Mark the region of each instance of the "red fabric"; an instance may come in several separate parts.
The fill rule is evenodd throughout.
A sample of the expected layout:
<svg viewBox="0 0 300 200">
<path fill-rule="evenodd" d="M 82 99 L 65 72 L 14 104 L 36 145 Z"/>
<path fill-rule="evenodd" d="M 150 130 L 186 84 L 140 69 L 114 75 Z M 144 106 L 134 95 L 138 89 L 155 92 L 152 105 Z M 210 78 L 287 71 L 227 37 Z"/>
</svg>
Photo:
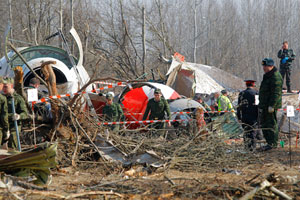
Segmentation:
<svg viewBox="0 0 300 200">
<path fill-rule="evenodd" d="M 125 113 L 144 113 L 145 110 L 148 102 L 148 98 L 144 92 L 142 88 L 136 88 L 128 92 L 124 95 L 122 103 L 124 107 L 125 108 L 123 108 L 126 119 L 126 121 L 131 121 L 142 120 L 143 115 L 132 115 L 128 114 L 128 115 Z"/>
</svg>

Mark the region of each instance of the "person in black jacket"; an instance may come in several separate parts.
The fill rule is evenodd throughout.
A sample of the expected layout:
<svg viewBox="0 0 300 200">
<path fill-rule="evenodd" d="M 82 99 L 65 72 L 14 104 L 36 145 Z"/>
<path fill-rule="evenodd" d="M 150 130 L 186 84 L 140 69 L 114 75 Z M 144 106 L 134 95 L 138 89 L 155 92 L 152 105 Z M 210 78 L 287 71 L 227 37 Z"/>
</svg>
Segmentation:
<svg viewBox="0 0 300 200">
<path fill-rule="evenodd" d="M 293 50 L 288 48 L 288 42 L 284 40 L 282 48 L 278 51 L 278 58 L 280 58 L 280 67 L 279 71 L 281 75 L 283 80 L 286 74 L 286 81 L 287 91 L 288 93 L 292 93 L 291 86 L 291 78 L 292 62 L 295 58 L 295 54 L 294 54 Z"/>
<path fill-rule="evenodd" d="M 255 100 L 255 95 L 258 95 L 258 91 L 254 89 L 255 85 L 255 81 L 253 80 L 245 80 L 246 85 L 247 89 L 239 93 L 238 102 L 237 115 L 238 119 L 242 122 L 242 126 L 244 130 L 244 141 L 246 149 L 252 151 L 256 149 L 256 140 L 258 132 L 257 133 L 258 121 L 258 105 L 256 105 Z"/>
</svg>

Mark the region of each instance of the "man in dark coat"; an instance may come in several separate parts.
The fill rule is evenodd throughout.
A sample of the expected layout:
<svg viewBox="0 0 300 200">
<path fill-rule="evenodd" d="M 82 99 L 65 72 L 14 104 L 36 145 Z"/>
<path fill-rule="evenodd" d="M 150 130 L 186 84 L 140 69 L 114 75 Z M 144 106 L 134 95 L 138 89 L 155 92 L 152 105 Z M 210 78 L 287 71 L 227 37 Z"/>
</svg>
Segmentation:
<svg viewBox="0 0 300 200">
<path fill-rule="evenodd" d="M 149 114 L 149 121 L 150 120 L 162 120 L 165 118 L 165 114 L 167 114 L 168 119 L 171 119 L 171 115 L 169 105 L 166 99 L 163 97 L 160 89 L 155 89 L 154 92 L 154 98 L 150 99 L 147 105 L 145 112 L 143 116 L 143 120 L 146 120 Z M 164 123 L 155 123 L 153 127 L 157 129 L 162 129 L 164 125 Z M 171 126 L 171 124 L 169 121 L 168 126 Z M 150 116 L 149 113 L 150 111 Z"/>
<path fill-rule="evenodd" d="M 295 55 L 293 51 L 293 50 L 288 48 L 288 42 L 284 40 L 282 48 L 279 50 L 278 54 L 278 58 L 280 58 L 280 70 L 279 70 L 283 80 L 286 74 L 286 80 L 287 92 L 291 93 L 292 92 L 291 87 L 290 79 L 292 66 L 291 65 L 292 61 L 295 59 Z"/>
<path fill-rule="evenodd" d="M 258 107 L 255 102 L 255 95 L 258 95 L 258 90 L 254 89 L 255 85 L 255 81 L 253 80 L 245 80 L 246 85 L 247 89 L 239 93 L 238 101 L 237 114 L 238 119 L 242 122 L 242 126 L 244 130 L 244 142 L 246 149 L 252 151 L 256 149 L 257 126 L 258 112 Z"/>
<path fill-rule="evenodd" d="M 262 60 L 263 69 L 265 73 L 262 80 L 259 91 L 259 109 L 261 110 L 261 114 L 260 119 L 262 131 L 267 143 L 261 150 L 269 150 L 277 147 L 278 137 L 278 128 L 276 115 L 277 113 L 277 109 L 281 108 L 282 104 L 282 87 L 283 81 L 281 76 L 277 69 L 274 65 L 274 61 L 270 58 L 266 58 Z"/>
</svg>

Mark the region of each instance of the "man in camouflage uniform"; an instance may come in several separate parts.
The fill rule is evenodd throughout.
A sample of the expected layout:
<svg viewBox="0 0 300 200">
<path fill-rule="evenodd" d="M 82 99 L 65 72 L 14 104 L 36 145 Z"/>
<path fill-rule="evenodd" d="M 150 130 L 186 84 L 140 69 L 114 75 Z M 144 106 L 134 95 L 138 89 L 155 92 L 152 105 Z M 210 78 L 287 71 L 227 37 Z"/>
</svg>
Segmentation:
<svg viewBox="0 0 300 200">
<path fill-rule="evenodd" d="M 171 119 L 171 115 L 169 105 L 166 99 L 163 97 L 160 89 L 155 89 L 154 92 L 154 98 L 150 99 L 147 105 L 145 112 L 143 116 L 143 120 L 146 120 L 148 116 L 148 115 L 150 111 L 149 120 L 163 120 L 165 117 L 165 112 L 168 116 L 168 119 Z M 152 127 L 156 129 L 161 129 L 164 127 L 164 123 L 155 123 Z M 171 124 L 172 123 L 168 122 L 168 126 L 171 126 Z"/>
<path fill-rule="evenodd" d="M 278 58 L 280 58 L 280 70 L 279 70 L 283 80 L 286 74 L 286 80 L 287 92 L 289 93 L 293 92 L 291 90 L 291 86 L 290 79 L 292 66 L 291 65 L 292 61 L 295 59 L 295 55 L 292 49 L 288 49 L 288 42 L 284 40 L 282 48 L 279 50 L 278 54 Z"/>
<path fill-rule="evenodd" d="M 258 107 L 255 103 L 255 95 L 258 95 L 258 90 L 254 89 L 255 85 L 255 81 L 253 80 L 245 80 L 247 89 L 239 93 L 238 100 L 237 115 L 238 119 L 242 122 L 242 126 L 244 130 L 244 141 L 245 147 L 247 150 L 254 151 L 256 148 L 256 142 L 258 131 L 256 130 L 258 125 L 257 121 L 258 117 Z"/>
<path fill-rule="evenodd" d="M 113 98 L 112 94 L 107 94 L 106 96 L 107 102 L 103 109 L 103 112 L 104 120 L 110 122 L 124 121 L 125 117 L 124 116 L 123 111 L 120 105 L 121 104 L 115 103 L 113 102 Z M 120 126 L 118 125 L 109 125 L 110 129 L 114 131 L 118 131 Z"/>
<path fill-rule="evenodd" d="M 20 134 L 21 132 L 22 121 L 27 119 L 28 117 L 28 112 L 26 104 L 23 98 L 23 97 L 16 93 L 13 87 L 14 87 L 14 80 L 11 78 L 4 78 L 3 82 L 4 84 L 3 89 L 3 93 L 7 100 L 8 112 L 9 128 L 10 132 L 10 136 L 8 140 L 8 147 L 12 148 L 17 149 L 18 144 L 17 139 L 16 131 L 14 123 L 14 121 L 17 121 L 18 125 L 18 130 Z M 15 113 L 13 113 L 12 104 L 13 99 L 14 100 L 15 108 Z"/>
<path fill-rule="evenodd" d="M 260 120 L 261 124 L 262 131 L 267 143 L 261 150 L 266 151 L 277 147 L 278 137 L 278 128 L 276 115 L 277 113 L 277 109 L 281 108 L 282 104 L 282 87 L 283 81 L 281 76 L 277 69 L 274 65 L 274 61 L 270 58 L 266 58 L 262 60 L 263 69 L 265 73 L 262 80 L 259 91 L 259 108 L 261 112 Z"/>
<path fill-rule="evenodd" d="M 9 131 L 8 113 L 7 102 L 6 98 L 1 93 L 0 95 L 0 114 L 1 112 L 0 119 L 0 145 L 1 145 L 7 140 L 8 140 L 10 134 Z M 0 91 L 2 91 L 3 87 L 3 77 L 0 77 Z"/>
</svg>

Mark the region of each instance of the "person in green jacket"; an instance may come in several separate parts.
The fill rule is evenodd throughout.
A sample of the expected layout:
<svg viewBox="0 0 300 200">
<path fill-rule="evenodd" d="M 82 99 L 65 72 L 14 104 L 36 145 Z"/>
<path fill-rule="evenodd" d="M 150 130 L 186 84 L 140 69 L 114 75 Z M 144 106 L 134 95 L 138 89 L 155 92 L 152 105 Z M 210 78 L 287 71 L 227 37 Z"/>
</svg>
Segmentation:
<svg viewBox="0 0 300 200">
<path fill-rule="evenodd" d="M 167 114 L 167 119 L 171 119 L 171 114 L 168 102 L 167 101 L 162 95 L 161 90 L 157 88 L 157 89 L 154 90 L 154 98 L 150 99 L 147 105 L 145 112 L 143 116 L 143 120 L 146 120 L 149 114 L 149 121 L 150 120 L 161 120 L 165 119 L 165 114 Z M 164 123 L 155 123 L 152 127 L 156 129 L 162 129 L 164 125 Z M 171 124 L 169 121 L 168 124 L 169 128 L 171 125 Z M 150 112 L 150 116 L 149 113 L 149 111 Z"/>
<path fill-rule="evenodd" d="M 0 145 L 7 141 L 10 135 L 9 130 L 8 113 L 7 101 L 5 97 L 1 93 L 0 95 L 0 114 L 1 112 L 0 119 Z M 3 77 L 0 77 L 0 91 L 2 91 L 3 87 Z"/>
<path fill-rule="evenodd" d="M 103 109 L 103 111 L 104 121 L 111 122 L 124 121 L 125 117 L 123 113 L 123 111 L 120 105 L 121 104 L 115 103 L 113 101 L 113 97 L 110 93 L 106 95 L 106 100 L 107 100 L 106 104 Z M 118 131 L 120 126 L 118 125 L 109 125 L 110 129 L 114 131 Z"/>
<path fill-rule="evenodd" d="M 221 91 L 221 95 L 218 99 L 218 111 L 232 111 L 233 109 L 233 108 L 232 104 L 230 100 L 227 96 L 228 96 L 228 92 L 225 90 L 223 90 Z"/>
<path fill-rule="evenodd" d="M 267 143 L 267 145 L 261 148 L 262 151 L 266 151 L 277 147 L 278 137 L 278 128 L 276 115 L 277 113 L 277 109 L 281 108 L 282 104 L 282 86 L 283 82 L 281 74 L 279 73 L 277 69 L 274 65 L 273 59 L 269 58 L 264 58 L 262 62 L 264 73 L 263 79 L 260 86 L 259 93 L 259 104 L 258 106 L 260 110 L 260 122 L 263 133 Z"/>
<path fill-rule="evenodd" d="M 19 134 L 20 132 L 21 134 L 22 121 L 27 119 L 28 117 L 28 112 L 26 104 L 22 96 L 15 92 L 14 88 L 14 80 L 15 79 L 6 77 L 3 81 L 4 85 L 3 84 L 3 89 L 2 91 L 7 100 L 8 112 L 9 128 L 10 132 L 10 136 L 8 140 L 8 147 L 12 148 L 17 149 L 17 138 L 16 131 L 14 123 L 14 121 L 17 121 Z M 13 113 L 12 104 L 13 99 L 14 100 L 15 108 L 15 113 Z"/>
<path fill-rule="evenodd" d="M 280 70 L 279 70 L 283 80 L 286 74 L 286 81 L 287 91 L 288 93 L 292 93 L 290 79 L 292 66 L 291 64 L 294 59 L 295 59 L 295 55 L 293 51 L 293 50 L 288 48 L 288 42 L 284 40 L 282 48 L 278 51 L 278 58 L 280 58 Z"/>
</svg>

